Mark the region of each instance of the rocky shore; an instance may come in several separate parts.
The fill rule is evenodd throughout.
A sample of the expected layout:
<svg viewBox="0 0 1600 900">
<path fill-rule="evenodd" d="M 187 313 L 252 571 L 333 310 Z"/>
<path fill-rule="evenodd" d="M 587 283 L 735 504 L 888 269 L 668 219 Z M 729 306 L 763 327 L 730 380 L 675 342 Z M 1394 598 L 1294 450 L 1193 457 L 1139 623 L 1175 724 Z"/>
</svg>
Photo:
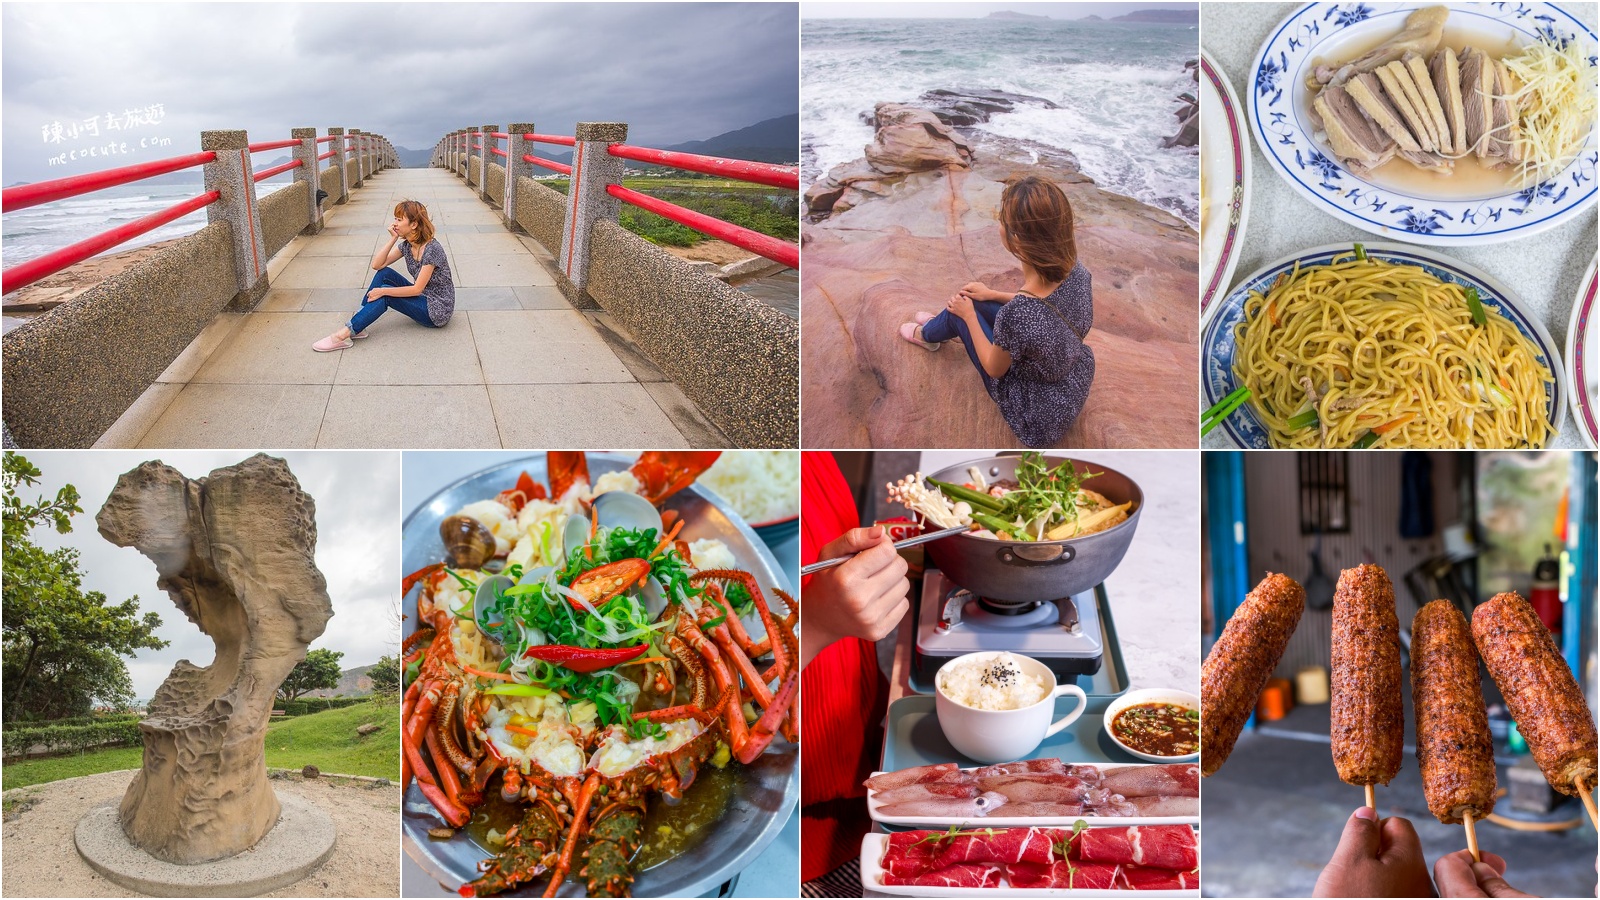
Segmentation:
<svg viewBox="0 0 1600 900">
<path fill-rule="evenodd" d="M 1013 446 L 1017 443 L 959 345 L 931 354 L 902 341 L 896 329 L 919 311 L 937 312 L 960 286 L 975 279 L 1003 291 L 1021 285 L 1021 268 L 1001 244 L 997 217 L 1005 181 L 1030 174 L 1050 178 L 1062 186 L 1074 206 L 1080 259 L 1093 277 L 1096 321 L 1087 341 L 1096 354 L 1097 374 L 1086 406 L 1061 446 L 1190 446 L 1197 431 L 1198 237 L 1185 223 L 1163 210 L 1098 188 L 1068 152 L 962 129 L 958 116 L 993 114 L 1000 105 L 1049 101 L 993 92 L 930 92 L 913 104 L 879 103 L 870 114 L 876 135 L 861 159 L 834 168 L 807 190 L 802 289 L 803 438 L 807 447 L 950 447 Z"/>
</svg>

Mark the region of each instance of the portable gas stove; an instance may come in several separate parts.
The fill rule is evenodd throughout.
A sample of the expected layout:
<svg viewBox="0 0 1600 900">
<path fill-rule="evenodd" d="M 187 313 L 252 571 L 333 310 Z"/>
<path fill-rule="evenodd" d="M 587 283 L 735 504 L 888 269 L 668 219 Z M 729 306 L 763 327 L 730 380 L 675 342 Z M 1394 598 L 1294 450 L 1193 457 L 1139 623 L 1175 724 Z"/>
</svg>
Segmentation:
<svg viewBox="0 0 1600 900">
<path fill-rule="evenodd" d="M 1051 602 L 1020 603 L 979 597 L 945 577 L 938 569 L 929 568 L 924 573 L 918 611 L 912 666 L 913 689 L 932 693 L 935 672 L 947 661 L 967 653 L 1004 650 L 1035 658 L 1052 670 L 1062 684 L 1076 683 L 1088 692 L 1118 695 L 1127 688 L 1115 634 L 1107 612 L 1102 609 L 1104 595 L 1102 586 Z M 1111 671 L 1099 675 L 1109 652 L 1114 661 Z"/>
</svg>

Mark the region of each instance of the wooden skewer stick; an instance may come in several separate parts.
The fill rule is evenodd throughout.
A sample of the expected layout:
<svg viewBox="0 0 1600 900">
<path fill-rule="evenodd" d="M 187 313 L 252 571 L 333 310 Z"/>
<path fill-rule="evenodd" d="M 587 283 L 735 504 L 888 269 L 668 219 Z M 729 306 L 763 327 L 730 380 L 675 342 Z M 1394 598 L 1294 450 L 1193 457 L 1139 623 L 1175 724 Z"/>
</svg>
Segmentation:
<svg viewBox="0 0 1600 900">
<path fill-rule="evenodd" d="M 1466 833 L 1468 848 L 1475 862 L 1482 862 L 1475 831 L 1475 824 L 1472 812 L 1466 810 L 1463 814 L 1463 822 Z"/>
<path fill-rule="evenodd" d="M 1596 803 L 1592 793 L 1593 788 L 1578 780 L 1575 784 L 1578 790 L 1578 794 L 1592 822 L 1600 831 L 1600 813 L 1597 814 Z"/>
<path fill-rule="evenodd" d="M 1366 806 L 1375 810 L 1375 785 L 1368 783 L 1365 787 L 1365 792 Z"/>
</svg>

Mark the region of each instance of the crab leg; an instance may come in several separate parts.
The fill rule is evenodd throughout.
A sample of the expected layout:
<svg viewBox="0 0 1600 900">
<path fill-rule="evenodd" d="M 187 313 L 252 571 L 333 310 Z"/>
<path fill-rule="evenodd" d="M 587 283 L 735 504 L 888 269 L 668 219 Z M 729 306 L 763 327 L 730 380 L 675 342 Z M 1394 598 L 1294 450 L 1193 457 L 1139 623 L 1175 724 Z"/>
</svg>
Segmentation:
<svg viewBox="0 0 1600 900">
<path fill-rule="evenodd" d="M 743 764 L 749 764 L 762 754 L 771 741 L 798 692 L 798 672 L 791 672 L 780 688 L 773 702 L 749 731 L 742 736 L 742 741 L 736 738 L 733 755 Z M 741 714 L 739 731 L 744 732 Z"/>
<path fill-rule="evenodd" d="M 578 797 L 573 816 L 573 821 L 548 885 L 543 896 L 547 898 L 555 896 L 571 867 L 576 847 L 583 833 L 592 799 L 600 784 L 601 780 L 599 774 L 592 774 L 584 783 Z"/>
</svg>

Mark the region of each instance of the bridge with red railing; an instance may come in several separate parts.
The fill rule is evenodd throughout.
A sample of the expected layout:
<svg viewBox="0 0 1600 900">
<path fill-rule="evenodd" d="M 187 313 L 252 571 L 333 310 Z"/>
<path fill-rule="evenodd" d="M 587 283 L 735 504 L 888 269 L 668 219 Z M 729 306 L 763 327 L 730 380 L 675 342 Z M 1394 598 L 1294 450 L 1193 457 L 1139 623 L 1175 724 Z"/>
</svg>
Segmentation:
<svg viewBox="0 0 1600 900">
<path fill-rule="evenodd" d="M 122 414 L 149 407 L 155 420 L 127 433 L 161 444 L 300 446 L 293 429 L 275 438 L 259 430 L 296 406 L 249 410 L 262 390 L 298 392 L 298 384 L 334 384 L 323 358 L 277 358 L 301 340 L 273 336 L 314 319 L 282 315 L 295 289 L 263 304 L 272 284 L 335 288 L 345 283 L 347 266 L 362 265 L 340 242 L 318 251 L 326 195 L 330 216 L 359 205 L 364 212 L 331 232 L 335 243 L 387 221 L 389 206 L 415 184 L 425 197 L 446 197 L 441 187 L 409 177 L 394 182 L 398 190 L 362 200 L 366 180 L 400 163 L 394 147 L 379 134 L 296 128 L 290 138 L 250 142 L 243 131 L 201 133 L 202 151 L 0 191 L 0 211 L 10 213 L 183 171 L 195 171 L 204 189 L 171 205 L 0 271 L 9 309 L 16 292 L 204 209 L 205 225 L 121 269 L 122 274 L 62 300 L 55 310 L 9 328 L 1 345 L 7 382 L 6 438 L 30 447 L 87 446 L 130 429 Z M 467 330 L 476 383 L 497 384 L 490 362 L 507 355 L 539 360 L 546 338 L 556 340 L 557 359 L 583 345 L 580 370 L 534 378 L 582 395 L 600 365 L 597 389 L 620 378 L 652 390 L 624 404 L 634 416 L 659 403 L 658 419 L 617 425 L 660 446 L 707 441 L 716 446 L 793 446 L 798 438 L 798 246 L 623 186 L 624 162 L 663 166 L 786 190 L 799 187 L 796 168 L 639 147 L 626 142 L 626 125 L 580 122 L 574 135 L 543 134 L 530 125 L 451 134 L 435 148 L 432 164 L 451 171 L 493 212 L 490 220 L 458 203 L 441 206 L 458 285 L 553 285 L 555 295 L 588 318 L 549 320 L 550 298 L 516 289 L 527 313 L 470 311 L 487 319 Z M 685 262 L 621 227 L 617 210 L 626 203 L 755 254 L 723 268 Z M 409 446 L 409 438 L 378 436 L 390 424 L 381 418 L 353 430 L 338 398 L 360 380 L 311 408 L 311 434 L 336 446 Z M 488 446 L 527 432 L 534 408 L 490 391 Z M 376 384 L 462 384 L 459 374 L 398 371 L 378 377 Z M 550 332 L 557 320 L 563 329 L 592 328 L 633 349 L 619 356 L 575 332 Z M 202 437 L 206 423 L 238 418 L 250 438 Z M 192 362 L 163 394 L 157 380 L 187 346 Z M 501 223 L 524 243 L 498 244 L 483 233 L 486 221 Z M 259 313 L 271 309 L 256 325 L 236 325 L 222 311 Z M 533 259 L 473 257 L 526 246 Z M 597 397 L 575 421 L 612 415 Z M 258 198 L 256 184 L 285 175 L 293 180 Z M 289 161 L 252 164 L 251 155 L 290 151 Z M 544 156 L 547 146 L 572 148 L 568 164 Z M 566 177 L 565 194 L 536 177 L 544 172 Z M 387 340 L 433 340 L 397 328 L 384 334 Z M 238 330 L 239 341 L 200 335 L 219 327 Z M 506 327 L 528 336 L 524 345 L 507 345 Z M 659 375 L 634 378 L 632 358 Z M 414 370 L 410 354 L 383 364 Z M 531 331 L 514 321 L 523 316 L 546 323 Z M 452 436 L 463 447 L 483 440 Z M 485 273 L 485 263 L 513 268 Z"/>
</svg>

